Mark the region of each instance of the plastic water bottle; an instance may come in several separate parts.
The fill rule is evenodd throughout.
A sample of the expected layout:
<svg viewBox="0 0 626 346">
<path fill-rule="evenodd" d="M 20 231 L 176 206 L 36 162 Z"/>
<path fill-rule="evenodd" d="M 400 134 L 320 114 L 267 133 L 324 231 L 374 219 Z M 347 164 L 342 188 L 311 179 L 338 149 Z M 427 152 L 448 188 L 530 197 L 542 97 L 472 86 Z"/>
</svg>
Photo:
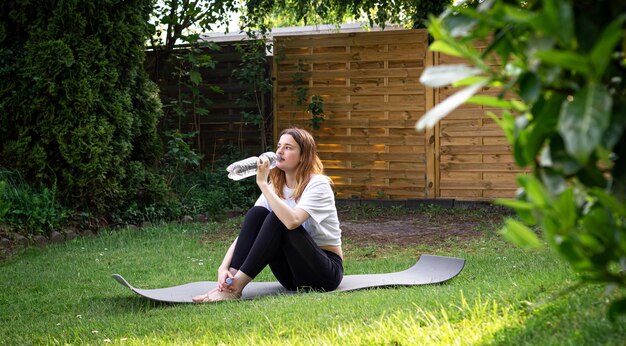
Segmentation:
<svg viewBox="0 0 626 346">
<path fill-rule="evenodd" d="M 228 177 L 233 180 L 237 181 L 256 174 L 259 157 L 254 156 L 243 160 L 233 163 L 227 167 Z M 269 161 L 269 165 L 270 169 L 275 167 L 278 160 L 278 156 L 273 152 L 267 152 L 259 155 Z"/>
</svg>

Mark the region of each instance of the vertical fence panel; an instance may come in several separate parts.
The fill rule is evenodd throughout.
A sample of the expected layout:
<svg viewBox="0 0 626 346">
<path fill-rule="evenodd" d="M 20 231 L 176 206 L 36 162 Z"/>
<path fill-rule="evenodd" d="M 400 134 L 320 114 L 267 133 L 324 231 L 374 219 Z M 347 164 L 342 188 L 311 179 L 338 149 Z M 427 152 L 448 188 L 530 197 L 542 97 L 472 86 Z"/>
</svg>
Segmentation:
<svg viewBox="0 0 626 346">
<path fill-rule="evenodd" d="M 324 119 L 319 129 L 313 130 L 327 174 L 333 178 L 338 198 L 372 198 L 405 199 L 426 197 L 426 160 L 425 135 L 414 130 L 415 121 L 425 112 L 428 105 L 425 88 L 418 81 L 424 67 L 427 53 L 427 34 L 425 30 L 405 30 L 399 31 L 281 37 L 275 38 L 275 92 L 274 99 L 275 127 L 277 131 L 293 125 L 310 128 L 311 115 L 305 109 L 315 95 L 323 97 Z"/>
<path fill-rule="evenodd" d="M 258 126 L 244 119 L 242 112 L 259 112 L 255 105 L 236 103 L 237 99 L 242 98 L 245 86 L 240 83 L 232 74 L 234 69 L 240 68 L 242 62 L 240 54 L 236 51 L 234 43 L 222 43 L 219 50 L 205 48 L 202 53 L 210 55 L 212 60 L 216 62 L 215 68 L 205 68 L 201 70 L 203 84 L 199 88 L 202 95 L 210 100 L 209 104 L 202 103 L 199 107 L 208 109 L 208 114 L 199 116 L 199 128 L 195 128 L 193 124 L 193 111 L 188 104 L 192 90 L 185 85 L 185 81 L 176 78 L 177 69 L 187 70 L 186 62 L 182 59 L 172 58 L 168 61 L 163 61 L 154 51 L 148 52 L 146 67 L 154 81 L 159 85 L 161 98 L 164 102 L 164 110 L 168 117 L 163 127 L 178 128 L 185 132 L 198 131 L 200 138 L 200 148 L 196 148 L 204 155 L 204 164 L 209 165 L 217 159 L 223 152 L 224 147 L 228 145 L 256 154 L 261 153 L 261 132 Z M 171 101 L 179 99 L 183 101 L 182 110 L 186 114 L 179 119 Z M 269 94 L 263 102 L 266 108 L 261 110 L 265 115 L 270 114 L 271 103 Z M 184 53 L 184 47 L 179 50 Z M 193 141 L 196 146 L 199 141 Z"/>
<path fill-rule="evenodd" d="M 511 148 L 502 130 L 486 113 L 491 112 L 498 115 L 501 110 L 477 105 L 464 104 L 438 123 L 437 133 L 439 140 L 438 148 L 439 156 L 439 197 L 448 198 L 478 200 L 489 200 L 502 197 L 513 197 L 517 188 L 515 178 L 517 174 L 524 171 L 516 166 L 511 152 Z M 436 102 L 441 102 L 459 90 L 459 88 L 444 87 L 437 90 Z M 439 65 L 464 63 L 460 59 L 437 53 Z M 485 87 L 480 94 L 496 96 L 501 91 Z M 479 43 L 476 47 L 483 50 L 484 46 Z"/>
<path fill-rule="evenodd" d="M 210 162 L 217 158 L 225 145 L 231 145 L 257 156 L 266 148 L 261 148 L 261 132 L 258 125 L 246 120 L 242 112 L 258 113 L 259 109 L 254 104 L 237 102 L 237 100 L 243 98 L 245 86 L 241 84 L 233 74 L 233 70 L 241 67 L 241 56 L 236 50 L 234 44 L 222 44 L 221 49 L 210 53 L 216 64 L 215 68 L 207 70 L 203 77 L 207 82 L 219 88 L 222 92 L 216 92 L 211 89 L 204 89 L 204 95 L 213 102 L 208 108 L 210 113 L 200 120 L 200 132 L 203 142 L 202 151 L 205 155 L 205 161 Z M 261 109 L 261 113 L 266 114 L 270 111 Z M 270 103 L 268 93 L 266 105 Z"/>
</svg>

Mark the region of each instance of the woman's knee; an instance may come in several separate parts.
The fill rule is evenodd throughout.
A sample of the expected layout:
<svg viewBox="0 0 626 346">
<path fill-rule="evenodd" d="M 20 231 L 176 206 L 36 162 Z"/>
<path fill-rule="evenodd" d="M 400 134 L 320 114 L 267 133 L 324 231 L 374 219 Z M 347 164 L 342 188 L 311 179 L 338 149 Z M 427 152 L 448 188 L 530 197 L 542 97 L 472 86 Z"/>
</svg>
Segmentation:
<svg viewBox="0 0 626 346">
<path fill-rule="evenodd" d="M 244 218 L 244 221 L 261 222 L 265 219 L 270 212 L 267 208 L 260 206 L 253 206 L 253 207 L 249 209 Z"/>
<path fill-rule="evenodd" d="M 270 227 L 273 229 L 285 229 L 286 231 L 286 228 L 282 222 L 274 212 L 269 212 L 265 218 L 264 225 L 264 227 Z"/>
</svg>

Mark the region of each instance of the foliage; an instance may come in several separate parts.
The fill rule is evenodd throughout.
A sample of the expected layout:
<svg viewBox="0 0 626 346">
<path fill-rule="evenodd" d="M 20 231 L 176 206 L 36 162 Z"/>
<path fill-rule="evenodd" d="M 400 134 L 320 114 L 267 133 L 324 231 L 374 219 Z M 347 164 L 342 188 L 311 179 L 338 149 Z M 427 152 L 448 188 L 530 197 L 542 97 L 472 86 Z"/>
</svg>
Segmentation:
<svg viewBox="0 0 626 346">
<path fill-rule="evenodd" d="M 292 88 L 294 97 L 297 105 L 301 106 L 305 105 L 308 99 L 308 93 L 309 89 L 304 79 L 305 67 L 303 59 L 299 59 L 298 65 L 296 67 L 296 72 L 292 76 L 292 84 L 295 88 Z M 280 54 L 283 55 L 284 53 L 281 49 Z"/>
<path fill-rule="evenodd" d="M 304 79 L 306 68 L 304 62 L 301 58 L 296 66 L 296 71 L 292 76 L 292 80 L 291 84 L 293 85 L 292 92 L 296 105 L 303 106 L 303 111 L 307 113 L 310 117 L 309 122 L 312 130 L 319 130 L 324 119 L 323 98 L 321 95 L 317 95 L 309 96 L 309 88 L 307 83 Z M 279 50 L 279 59 L 283 58 L 284 54 L 283 50 Z"/>
<path fill-rule="evenodd" d="M 4 1 L 0 3 L 0 134 L 1 165 L 19 170 L 26 181 L 35 185 L 56 186 L 61 203 L 78 210 L 90 212 L 94 217 L 100 217 L 127 205 L 131 200 L 140 203 L 158 200 L 163 194 L 149 195 L 163 186 L 151 167 L 161 158 L 161 145 L 155 129 L 162 108 L 154 84 L 149 81 L 144 70 L 144 42 L 149 32 L 148 19 L 152 4 L 150 0 L 132 2 L 61 0 L 44 2 L 25 0 L 21 1 Z"/>
<path fill-rule="evenodd" d="M 522 223 L 511 219 L 504 231 L 506 236 L 524 245 L 539 245 L 537 237 L 527 225 L 541 227 L 549 244 L 559 252 L 586 280 L 604 282 L 610 286 L 626 286 L 626 139 L 624 132 L 626 125 L 626 38 L 624 26 L 626 19 L 626 4 L 622 1 L 503 1 L 483 1 L 478 7 L 458 7 L 431 21 L 429 31 L 435 39 L 431 50 L 463 58 L 473 66 L 452 66 L 425 71 L 422 80 L 433 86 L 441 86 L 430 81 L 450 82 L 466 87 L 433 109 L 418 122 L 418 129 L 438 121 L 459 104 L 466 102 L 504 109 L 500 117 L 492 113 L 492 118 L 502 127 L 513 148 L 513 154 L 519 166 L 532 168 L 532 174 L 520 176 L 518 180 L 521 189 L 517 199 L 501 203 L 516 209 Z M 497 97 L 474 95 L 486 85 L 501 87 L 502 91 Z M 613 318 L 617 312 L 626 312 L 626 297 L 614 302 L 609 312 Z M 473 47 L 477 39 L 488 43 L 483 53 Z"/>
<path fill-rule="evenodd" d="M 323 97 L 319 95 L 315 95 L 311 97 L 311 101 L 307 107 L 307 111 L 311 116 L 310 122 L 312 129 L 316 130 L 320 129 L 322 123 L 324 119 L 323 101 Z"/>
<path fill-rule="evenodd" d="M 190 71 L 178 69 L 179 76 L 183 72 L 196 87 L 202 80 L 198 67 L 215 67 L 209 55 L 203 53 L 203 48 L 218 49 L 217 45 L 204 42 L 201 38 L 201 33 L 211 32 L 219 26 L 227 23 L 229 17 L 228 12 L 233 11 L 236 1 L 232 0 L 200 0 L 196 1 L 180 0 L 164 0 L 156 3 L 151 14 L 150 23 L 151 29 L 150 44 L 157 61 L 153 79 L 158 80 L 164 77 L 165 69 L 173 54 L 175 59 L 191 65 Z M 191 49 L 179 52 L 179 47 L 185 47 Z"/>
<path fill-rule="evenodd" d="M 360 0 L 349 1 L 337 0 L 246 0 L 245 4 L 249 18 L 267 18 L 270 13 L 274 16 L 274 21 L 278 20 L 291 24 L 317 24 L 322 22 L 343 23 L 347 18 L 358 19 L 365 17 L 371 26 L 375 24 L 384 27 L 391 23 L 401 23 L 416 28 L 424 27 L 425 21 L 429 14 L 439 15 L 450 4 L 450 0 L 431 1 L 427 0 L 404 0 L 394 1 Z"/>
<path fill-rule="evenodd" d="M 229 18 L 228 11 L 233 11 L 236 2 L 232 0 L 220 1 L 207 1 L 168 0 L 158 2 L 155 6 L 151 18 L 152 34 L 150 38 L 151 52 L 155 65 L 151 72 L 151 78 L 159 83 L 162 91 L 168 90 L 167 82 L 172 75 L 178 83 L 176 96 L 170 97 L 166 91 L 161 94 L 164 105 L 164 119 L 162 125 L 163 132 L 180 131 L 200 133 L 201 117 L 209 116 L 209 108 L 213 102 L 203 94 L 208 90 L 218 93 L 223 92 L 220 88 L 205 81 L 203 77 L 202 71 L 215 68 L 216 62 L 211 58 L 210 51 L 221 49 L 217 44 L 204 41 L 200 34 L 209 32 L 226 23 Z M 203 149 L 202 137 L 198 135 L 195 139 L 195 150 Z"/>
<path fill-rule="evenodd" d="M 47 234 L 52 231 L 58 230 L 67 220 L 70 215 L 70 210 L 62 206 L 58 200 L 58 192 L 55 185 L 51 188 L 43 187 L 36 189 L 26 184 L 17 171 L 0 170 L 0 224 L 6 225 L 10 230 L 28 235 Z"/>
<path fill-rule="evenodd" d="M 197 133 L 182 133 L 178 131 L 168 131 L 165 134 L 168 139 L 167 144 L 167 150 L 161 168 L 164 172 L 166 179 L 166 184 L 170 187 L 176 177 L 184 172 L 187 167 L 198 167 L 202 159 L 202 156 L 192 149 L 187 141 L 191 138 L 195 137 Z"/>
<path fill-rule="evenodd" d="M 166 184 L 164 176 L 146 170 L 140 163 L 132 162 L 127 166 L 128 186 L 127 193 L 134 198 L 125 198 L 119 208 L 112 213 L 111 220 L 114 224 L 140 224 L 146 221 L 152 222 L 175 219 L 180 216 L 180 203 L 172 193 L 170 187 Z"/>
<path fill-rule="evenodd" d="M 167 106 L 163 108 L 165 117 L 164 121 L 170 128 L 164 132 L 183 129 L 187 124 L 191 124 L 191 132 L 200 133 L 201 117 L 208 115 L 212 101 L 203 94 L 204 90 L 208 89 L 218 93 L 223 92 L 220 88 L 205 82 L 201 71 L 215 68 L 216 63 L 207 51 L 221 49 L 218 45 L 211 43 L 198 41 L 198 37 L 194 35 L 188 46 L 175 52 L 170 56 L 175 60 L 173 75 L 178 85 L 176 97 L 169 98 L 163 94 L 162 99 Z M 201 137 L 196 136 L 196 148 L 202 148 Z M 166 90 L 168 85 L 162 85 Z"/>
<path fill-rule="evenodd" d="M 199 0 L 195 1 L 181 0 L 164 0 L 156 3 L 153 10 L 151 19 L 152 33 L 150 40 L 152 48 L 169 54 L 174 51 L 177 45 L 197 40 L 198 33 L 214 31 L 218 26 L 228 23 L 229 17 L 228 11 L 233 11 L 237 3 L 235 0 Z"/>
<path fill-rule="evenodd" d="M 213 166 L 208 166 L 200 172 L 189 172 L 179 174 L 172 186 L 181 203 L 182 213 L 188 215 L 206 214 L 209 219 L 220 219 L 228 211 L 240 211 L 245 210 L 253 204 L 259 193 L 254 179 L 247 179 L 239 181 L 233 181 L 227 178 L 226 167 L 234 162 L 250 156 L 246 153 L 242 153 L 238 148 L 226 146 Z"/>
</svg>

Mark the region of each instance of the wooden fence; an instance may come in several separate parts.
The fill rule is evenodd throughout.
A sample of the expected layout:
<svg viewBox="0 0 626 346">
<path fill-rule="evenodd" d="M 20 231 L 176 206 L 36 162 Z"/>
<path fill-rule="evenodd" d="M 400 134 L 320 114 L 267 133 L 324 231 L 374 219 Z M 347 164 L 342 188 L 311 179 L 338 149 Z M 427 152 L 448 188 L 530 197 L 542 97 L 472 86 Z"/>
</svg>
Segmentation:
<svg viewBox="0 0 626 346">
<path fill-rule="evenodd" d="M 513 197 L 517 188 L 515 178 L 522 170 L 518 168 L 511 153 L 512 149 L 504 135 L 502 130 L 486 113 L 490 111 L 499 115 L 498 109 L 474 105 L 464 104 L 440 121 L 432 131 L 435 142 L 434 174 L 437 188 L 437 197 L 446 197 L 458 199 L 492 199 L 502 197 Z M 442 65 L 463 63 L 460 59 L 436 53 L 432 62 Z M 440 102 L 458 90 L 450 87 L 444 87 L 436 90 L 434 104 Z M 501 91 L 486 87 L 481 94 L 494 96 Z M 484 45 L 477 44 L 477 49 L 484 50 Z"/>
<path fill-rule="evenodd" d="M 219 50 L 204 49 L 202 54 L 209 54 L 216 64 L 214 68 L 201 69 L 201 73 L 203 82 L 200 88 L 202 95 L 210 100 L 210 104 L 202 104 L 201 107 L 208 109 L 208 114 L 199 117 L 199 128 L 195 128 L 190 109 L 185 109 L 187 116 L 182 118 L 178 124 L 177 115 L 167 100 L 175 100 L 182 93 L 182 100 L 188 100 L 191 90 L 180 83 L 174 76 L 177 68 L 184 68 L 185 61 L 181 59 L 171 59 L 167 64 L 153 52 L 148 52 L 147 59 L 147 67 L 152 79 L 159 84 L 161 96 L 170 122 L 169 127 L 180 127 L 184 131 L 198 131 L 200 135 L 200 146 L 199 150 L 204 156 L 204 164 L 210 164 L 222 154 L 225 146 L 230 145 L 254 154 L 261 152 L 261 132 L 259 126 L 245 120 L 241 112 L 257 112 L 256 107 L 235 102 L 242 97 L 245 87 L 233 75 L 233 70 L 239 68 L 242 61 L 240 54 L 236 51 L 234 43 L 222 43 Z M 263 101 L 263 107 L 262 112 L 267 116 L 271 115 L 271 94 L 268 93 Z M 271 63 L 269 58 L 267 64 L 268 78 Z M 271 124 L 267 130 L 271 131 Z M 222 91 L 217 92 L 215 87 Z"/>
<path fill-rule="evenodd" d="M 382 198 L 387 199 L 448 198 L 477 200 L 513 196 L 516 187 L 514 177 L 519 171 L 513 162 L 508 144 L 500 128 L 484 113 L 489 110 L 476 106 L 463 106 L 426 133 L 416 132 L 414 128 L 416 122 L 424 113 L 453 92 L 450 88 L 430 89 L 419 84 L 419 77 L 426 66 L 452 63 L 452 58 L 428 52 L 428 38 L 425 30 L 403 30 L 399 31 L 276 37 L 274 41 L 274 134 L 287 127 L 294 125 L 310 128 L 311 114 L 305 110 L 313 96 L 321 96 L 323 100 L 324 119 L 318 129 L 312 129 L 327 173 L 334 181 L 338 198 Z M 298 104 L 304 96 L 308 102 Z"/>
</svg>

